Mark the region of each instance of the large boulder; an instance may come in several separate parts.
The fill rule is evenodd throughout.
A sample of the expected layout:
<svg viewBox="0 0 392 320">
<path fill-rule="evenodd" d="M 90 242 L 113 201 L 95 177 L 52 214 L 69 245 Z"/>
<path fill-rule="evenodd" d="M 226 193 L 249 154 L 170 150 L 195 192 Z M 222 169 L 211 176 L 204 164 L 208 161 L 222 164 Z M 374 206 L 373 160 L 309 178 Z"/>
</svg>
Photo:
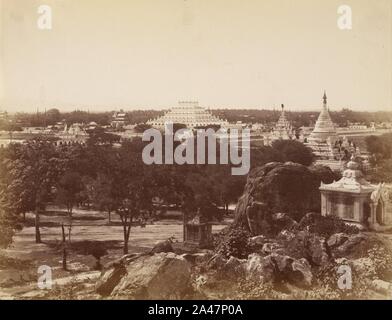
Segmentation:
<svg viewBox="0 0 392 320">
<path fill-rule="evenodd" d="M 152 255 L 141 255 L 128 261 L 124 260 L 124 265 L 119 265 L 104 273 L 99 282 L 100 284 L 96 287 L 96 291 L 106 296 L 110 291 L 110 295 L 117 298 L 138 299 L 181 299 L 188 293 L 191 287 L 190 278 L 191 280 L 191 264 L 181 256 L 171 253 L 160 253 Z"/>
<path fill-rule="evenodd" d="M 371 286 L 375 291 L 381 293 L 390 297 L 392 293 L 392 283 L 383 280 L 377 279 L 376 279 L 372 281 Z"/>
<path fill-rule="evenodd" d="M 214 254 L 207 262 L 206 265 L 207 269 L 218 270 L 218 271 L 223 270 L 228 261 L 228 260 L 224 255 L 217 253 L 218 254 Z"/>
<path fill-rule="evenodd" d="M 308 242 L 308 248 L 311 260 L 313 264 L 319 266 L 323 266 L 329 263 L 331 259 L 329 251 L 324 238 L 314 235 L 313 235 L 309 237 Z"/>
<path fill-rule="evenodd" d="M 248 281 L 253 281 L 257 283 L 272 283 L 275 279 L 275 264 L 271 256 L 264 257 L 257 254 L 253 254 L 248 257 L 247 263 L 245 268 L 246 272 L 246 277 Z"/>
<path fill-rule="evenodd" d="M 268 242 L 263 245 L 261 252 L 266 255 L 273 253 L 283 253 L 284 251 L 284 247 L 280 244 L 276 242 Z"/>
<path fill-rule="evenodd" d="M 310 264 L 305 258 L 298 259 L 298 260 L 286 255 L 275 253 L 273 253 L 267 256 L 263 256 L 256 254 L 250 255 L 245 266 L 245 272 L 247 280 L 262 284 L 268 283 L 288 282 L 295 284 L 302 287 L 309 287 L 312 285 L 313 277 Z"/>
<path fill-rule="evenodd" d="M 228 278 L 232 278 L 237 279 L 243 276 L 245 272 L 245 267 L 247 260 L 243 259 L 239 259 L 235 257 L 231 256 L 225 265 L 224 264 L 223 270 L 224 274 L 228 276 Z"/>
<path fill-rule="evenodd" d="M 347 234 L 343 233 L 335 233 L 329 237 L 327 243 L 330 248 L 334 248 L 339 246 L 343 244 L 344 242 L 348 240 L 349 236 Z"/>
<path fill-rule="evenodd" d="M 289 280 L 298 286 L 309 287 L 312 285 L 313 277 L 312 270 L 311 272 L 311 267 L 307 259 L 303 258 L 296 260 L 292 263 L 292 268 L 293 272 L 288 276 L 290 276 Z"/>
<path fill-rule="evenodd" d="M 243 194 L 238 202 L 235 213 L 235 224 L 243 227 L 255 235 L 261 234 L 270 235 L 274 235 L 293 223 L 288 218 L 292 218 L 298 221 L 307 211 L 320 211 L 320 198 L 319 187 L 321 182 L 328 183 L 332 182 L 336 177 L 330 169 L 322 167 L 313 167 L 309 168 L 299 164 L 289 162 L 285 163 L 273 162 L 260 167 L 253 169 L 249 174 Z M 284 215 L 273 215 L 280 212 L 285 212 L 288 217 Z"/>
<path fill-rule="evenodd" d="M 249 245 L 253 247 L 262 247 L 268 240 L 265 236 L 261 235 L 259 235 L 257 236 L 251 237 L 249 240 Z"/>
<path fill-rule="evenodd" d="M 235 279 L 239 277 L 242 277 L 245 271 L 245 265 L 247 261 L 246 259 L 241 259 L 231 256 L 227 258 L 220 254 L 215 254 L 209 259 L 205 265 L 207 271 L 214 271 L 217 275 L 219 274 L 218 278 Z"/>
<path fill-rule="evenodd" d="M 96 285 L 96 292 L 101 295 L 104 296 L 109 296 L 121 280 L 126 274 L 126 270 L 125 266 L 121 263 L 120 263 L 112 265 L 109 269 L 108 269 L 102 272 L 102 274 Z"/>
<path fill-rule="evenodd" d="M 308 232 L 309 231 L 301 231 L 296 233 L 293 239 L 287 243 L 286 249 L 288 254 L 298 259 L 302 258 L 306 258 L 313 266 L 325 266 L 331 261 L 332 257 L 326 242 L 325 238 Z"/>
<path fill-rule="evenodd" d="M 364 242 L 365 242 L 367 238 L 365 234 L 359 233 L 360 234 L 349 235 L 347 240 L 343 242 L 340 246 L 336 247 L 332 252 L 337 257 L 341 257 L 348 256 L 355 252 L 358 247 Z"/>
</svg>

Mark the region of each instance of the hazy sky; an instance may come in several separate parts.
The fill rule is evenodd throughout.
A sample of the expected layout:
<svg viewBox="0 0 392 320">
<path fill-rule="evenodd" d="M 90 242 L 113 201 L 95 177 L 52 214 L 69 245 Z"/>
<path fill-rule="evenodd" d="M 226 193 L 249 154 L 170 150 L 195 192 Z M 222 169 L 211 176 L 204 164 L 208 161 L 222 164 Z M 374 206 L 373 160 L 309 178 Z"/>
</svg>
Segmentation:
<svg viewBox="0 0 392 320">
<path fill-rule="evenodd" d="M 199 100 L 201 105 L 212 107 L 277 107 L 283 102 L 290 110 L 320 108 L 323 91 L 326 88 L 331 109 L 346 107 L 362 110 L 392 110 L 392 0 L 158 0 L 1 0 L 0 42 L 0 109 L 6 109 L 10 112 L 56 106 L 63 110 L 82 108 L 97 111 L 124 108 L 160 108 L 176 105 L 178 100 Z M 53 30 L 38 30 L 37 25 L 37 8 L 43 4 L 51 5 L 53 18 Z M 353 13 L 353 30 L 340 30 L 337 26 L 337 8 L 343 4 L 350 5 Z"/>
</svg>

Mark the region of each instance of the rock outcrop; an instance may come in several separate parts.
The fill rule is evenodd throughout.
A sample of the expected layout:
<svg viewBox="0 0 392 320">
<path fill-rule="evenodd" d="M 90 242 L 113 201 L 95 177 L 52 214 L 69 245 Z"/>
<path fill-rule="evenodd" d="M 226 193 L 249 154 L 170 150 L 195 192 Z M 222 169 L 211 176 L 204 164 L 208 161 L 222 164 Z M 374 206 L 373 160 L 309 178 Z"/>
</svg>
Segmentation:
<svg viewBox="0 0 392 320">
<path fill-rule="evenodd" d="M 245 228 L 255 235 L 263 234 L 266 235 L 273 235 L 280 231 L 274 227 L 279 226 L 283 228 L 286 223 L 290 223 L 289 218 L 298 220 L 307 212 L 320 210 L 320 195 L 319 190 L 320 182 L 331 183 L 336 177 L 334 173 L 328 168 L 318 166 L 309 168 L 299 164 L 289 162 L 285 163 L 272 162 L 260 167 L 256 168 L 250 172 L 243 194 L 237 204 L 235 215 L 235 224 Z M 285 212 L 288 216 L 274 216 L 280 212 Z"/>
<path fill-rule="evenodd" d="M 114 264 L 111 268 L 105 271 L 101 277 L 96 288 L 97 292 L 104 296 L 110 296 L 118 298 L 135 299 L 181 299 L 188 293 L 191 287 L 191 264 L 183 257 L 174 253 L 158 253 L 151 255 L 140 255 L 128 261 L 124 258 L 121 263 Z"/>
</svg>

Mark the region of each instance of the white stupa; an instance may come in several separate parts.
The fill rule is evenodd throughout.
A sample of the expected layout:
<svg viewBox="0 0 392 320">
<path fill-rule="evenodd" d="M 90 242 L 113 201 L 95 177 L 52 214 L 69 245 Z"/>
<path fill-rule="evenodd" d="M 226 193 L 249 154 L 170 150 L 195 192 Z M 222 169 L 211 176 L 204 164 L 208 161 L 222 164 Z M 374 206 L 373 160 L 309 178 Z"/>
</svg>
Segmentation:
<svg viewBox="0 0 392 320">
<path fill-rule="evenodd" d="M 329 139 L 333 140 L 337 138 L 337 133 L 336 128 L 330 116 L 329 111 L 327 105 L 327 99 L 326 92 L 324 92 L 323 101 L 323 107 L 321 112 L 315 125 L 315 127 L 311 134 L 309 138 L 309 142 L 313 141 L 316 142 L 325 142 Z"/>
<path fill-rule="evenodd" d="M 333 148 L 335 142 L 338 138 L 336 128 L 330 116 L 329 111 L 327 105 L 327 97 L 324 91 L 323 102 L 323 107 L 321 113 L 320 113 L 314 129 L 308 139 L 307 145 L 311 148 L 313 152 L 318 159 L 327 159 L 334 160 L 335 156 Z"/>
</svg>

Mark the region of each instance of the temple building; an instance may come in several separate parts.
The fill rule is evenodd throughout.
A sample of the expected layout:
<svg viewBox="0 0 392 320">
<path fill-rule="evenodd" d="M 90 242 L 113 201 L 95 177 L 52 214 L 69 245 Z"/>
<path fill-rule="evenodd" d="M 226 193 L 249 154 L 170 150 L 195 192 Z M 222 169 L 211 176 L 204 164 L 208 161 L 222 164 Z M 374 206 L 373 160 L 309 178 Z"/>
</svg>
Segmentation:
<svg viewBox="0 0 392 320">
<path fill-rule="evenodd" d="M 390 220 L 386 213 L 386 207 L 389 196 L 388 192 L 384 184 L 374 185 L 365 180 L 359 164 L 353 155 L 350 161 L 349 161 L 341 179 L 330 184 L 325 184 L 321 183 L 320 189 L 321 195 L 321 214 L 324 216 L 334 215 L 348 222 L 363 226 L 363 227 L 375 230 L 381 230 Z"/>
<path fill-rule="evenodd" d="M 163 116 L 156 119 L 149 120 L 147 123 L 153 127 L 161 129 L 164 129 L 166 123 L 173 123 L 182 124 L 191 129 L 199 127 L 204 127 L 212 125 L 217 125 L 222 127 L 226 127 L 229 123 L 225 120 L 223 120 L 213 115 L 202 107 L 198 105 L 198 102 L 194 101 L 180 101 L 178 106 L 174 107 L 165 113 Z"/>
<path fill-rule="evenodd" d="M 8 113 L 5 111 L 0 110 L 0 120 L 4 120 L 8 118 Z"/>
<path fill-rule="evenodd" d="M 126 114 L 121 108 L 121 110 L 117 112 L 116 110 L 112 116 L 111 125 L 112 127 L 117 129 L 121 128 L 125 125 L 126 119 Z"/>
<path fill-rule="evenodd" d="M 295 134 L 295 130 L 293 128 L 291 124 L 288 120 L 285 113 L 284 106 L 282 103 L 281 107 L 282 109 L 281 114 L 271 133 L 270 138 L 270 140 L 287 140 L 294 139 L 296 138 Z"/>
<path fill-rule="evenodd" d="M 61 132 L 55 135 L 55 136 L 60 139 L 56 142 L 56 145 L 64 145 L 81 144 L 85 144 L 89 136 L 85 130 L 84 125 L 79 123 L 73 123 L 73 124 L 69 126 L 65 125 L 64 130 Z"/>
<path fill-rule="evenodd" d="M 312 151 L 316 159 L 316 164 L 324 165 L 329 167 L 335 171 L 342 171 L 344 168 L 344 164 L 339 148 L 336 147 L 336 143 L 339 139 L 335 125 L 332 120 L 329 113 L 329 109 L 327 105 L 327 97 L 326 92 L 324 92 L 323 101 L 323 106 L 312 132 L 308 138 L 306 138 L 305 143 Z"/>
<path fill-rule="evenodd" d="M 315 127 L 308 139 L 308 145 L 312 150 L 316 157 L 317 158 L 334 160 L 334 155 L 333 146 L 338 138 L 336 129 L 334 124 L 330 116 L 329 111 L 327 105 L 327 99 L 326 92 L 324 92 L 323 101 L 323 107 L 315 125 Z"/>
</svg>

